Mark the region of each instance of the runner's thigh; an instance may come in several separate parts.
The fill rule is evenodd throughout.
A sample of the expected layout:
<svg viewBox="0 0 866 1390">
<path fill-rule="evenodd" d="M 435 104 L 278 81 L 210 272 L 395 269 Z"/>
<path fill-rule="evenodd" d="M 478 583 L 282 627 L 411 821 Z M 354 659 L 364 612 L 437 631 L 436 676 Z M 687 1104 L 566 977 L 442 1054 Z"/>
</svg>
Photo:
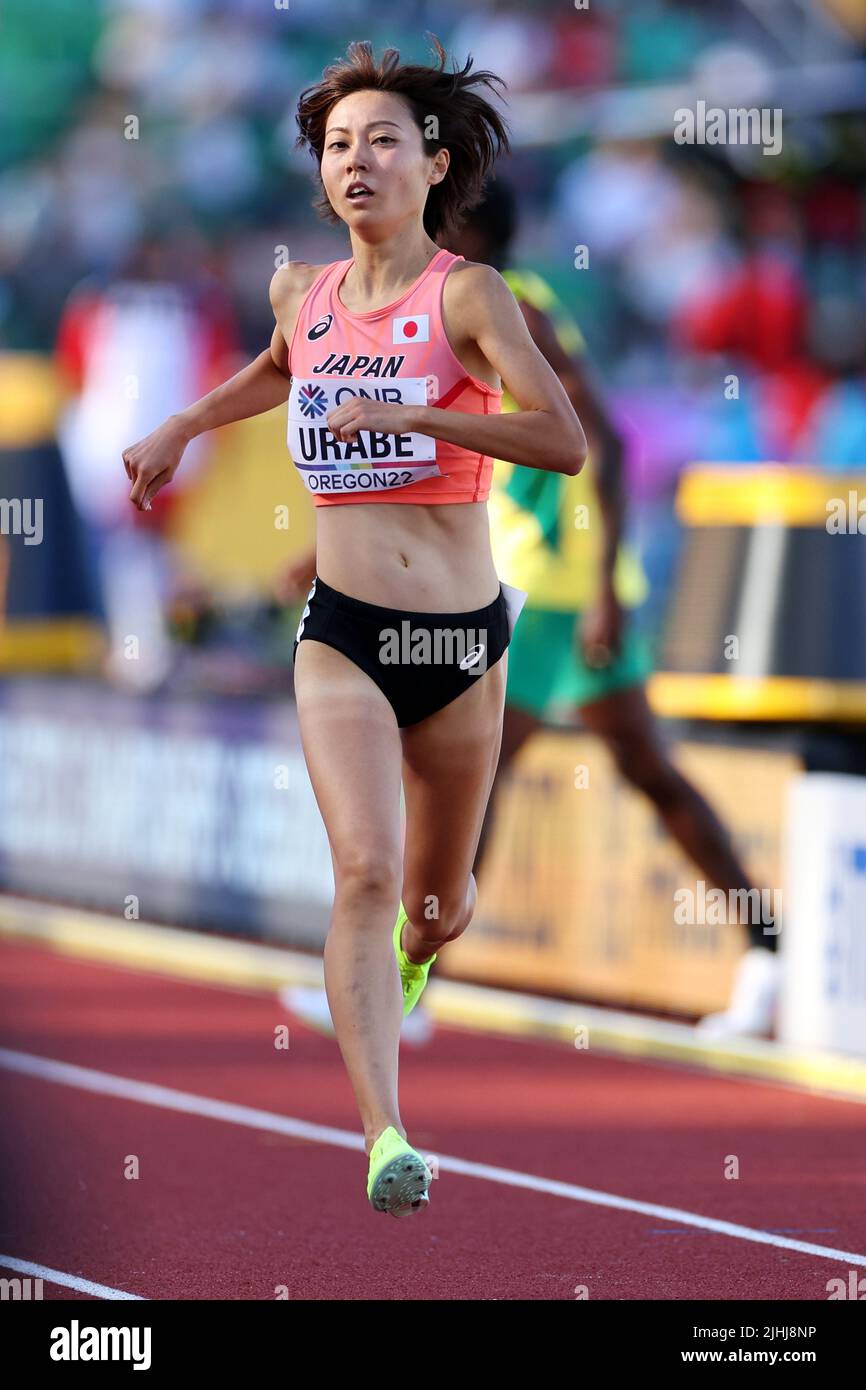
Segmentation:
<svg viewBox="0 0 866 1390">
<path fill-rule="evenodd" d="M 432 894 L 438 899 L 440 914 L 461 912 L 500 750 L 508 651 L 474 685 L 434 715 L 403 730 L 403 781 L 406 810 L 406 833 L 404 851 L 404 905 L 412 921 L 417 919 L 419 907 Z"/>
<path fill-rule="evenodd" d="M 396 887 L 398 902 L 402 876 L 400 808 L 401 744 L 397 722 L 390 704 L 372 680 L 342 653 L 314 639 L 305 639 L 298 644 L 294 668 L 295 692 L 302 745 L 311 782 L 328 834 L 336 879 L 359 875 L 368 886 Z"/>
</svg>

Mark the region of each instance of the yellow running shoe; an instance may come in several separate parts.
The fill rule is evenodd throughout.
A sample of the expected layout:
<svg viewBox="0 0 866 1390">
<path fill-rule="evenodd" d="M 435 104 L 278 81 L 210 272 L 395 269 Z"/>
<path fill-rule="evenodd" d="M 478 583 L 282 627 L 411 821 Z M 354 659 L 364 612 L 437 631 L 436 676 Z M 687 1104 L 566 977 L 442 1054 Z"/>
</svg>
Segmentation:
<svg viewBox="0 0 866 1390">
<path fill-rule="evenodd" d="M 394 949 L 401 976 L 404 1004 L 403 1013 L 406 1017 L 413 1009 L 426 985 L 430 968 L 437 958 L 437 952 L 428 961 L 418 964 L 409 960 L 401 945 L 402 929 L 408 918 L 401 901 L 397 920 L 393 934 Z"/>
<path fill-rule="evenodd" d="M 369 1171 L 367 1183 L 367 1195 L 374 1209 L 401 1218 L 426 1209 L 429 1204 L 428 1188 L 433 1174 L 422 1157 L 394 1127 L 387 1127 L 378 1138 L 369 1154 Z"/>
</svg>

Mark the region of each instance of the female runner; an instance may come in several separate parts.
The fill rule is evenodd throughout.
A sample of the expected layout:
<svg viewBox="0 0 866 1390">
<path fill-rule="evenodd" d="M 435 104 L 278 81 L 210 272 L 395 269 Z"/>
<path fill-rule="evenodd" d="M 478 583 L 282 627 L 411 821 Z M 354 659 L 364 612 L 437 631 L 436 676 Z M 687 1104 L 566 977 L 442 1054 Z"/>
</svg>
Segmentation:
<svg viewBox="0 0 866 1390">
<path fill-rule="evenodd" d="M 352 258 L 325 265 L 289 263 L 274 274 L 270 294 L 276 322 L 269 352 L 123 453 L 134 505 L 142 509 L 174 475 L 188 441 L 205 431 L 271 409 L 289 397 L 289 447 L 317 510 L 317 568 L 294 644 L 294 684 L 303 751 L 332 852 L 336 896 L 324 952 L 326 991 L 339 1045 L 361 1113 L 368 1159 L 367 1195 L 374 1209 L 402 1216 L 426 1207 L 432 1173 L 407 1139 L 398 1108 L 398 1052 L 402 1017 L 417 1003 L 433 959 L 470 924 L 477 896 L 472 866 L 500 748 L 509 638 L 523 594 L 501 585 L 493 564 L 486 507 L 494 456 L 528 467 L 576 474 L 587 456 L 584 433 L 558 377 L 534 344 L 515 299 L 497 270 L 442 250 L 434 240 L 481 198 L 484 179 L 509 138 L 497 110 L 476 88 L 502 81 L 490 72 L 446 71 L 443 46 L 434 38 L 437 66 L 406 65 L 392 48 L 377 63 L 368 42 L 355 42 L 298 101 L 299 146 L 308 145 L 318 165 L 321 213 L 348 228 Z M 499 415 L 503 381 L 520 410 Z M 405 843 L 401 845 L 400 782 L 405 797 Z"/>
</svg>

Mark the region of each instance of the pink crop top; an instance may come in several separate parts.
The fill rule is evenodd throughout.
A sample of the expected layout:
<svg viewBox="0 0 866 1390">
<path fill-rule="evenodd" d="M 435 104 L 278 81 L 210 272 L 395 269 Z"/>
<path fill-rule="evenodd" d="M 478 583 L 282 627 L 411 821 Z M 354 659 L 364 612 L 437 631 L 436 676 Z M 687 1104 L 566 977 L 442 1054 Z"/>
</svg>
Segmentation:
<svg viewBox="0 0 866 1390">
<path fill-rule="evenodd" d="M 434 406 L 474 414 L 499 413 L 503 393 L 468 373 L 449 345 L 442 319 L 442 297 L 446 275 L 459 257 L 443 248 L 435 255 L 419 278 L 399 299 L 382 308 L 362 314 L 349 311 L 339 300 L 338 289 L 353 262 L 352 258 L 328 264 L 309 289 L 301 305 L 287 358 L 292 379 L 288 408 L 288 443 L 292 458 L 316 505 L 366 501 L 427 504 L 485 501 L 488 497 L 494 458 L 420 433 L 397 435 L 361 430 L 353 443 L 336 440 L 327 427 L 326 416 L 351 394 L 364 394 L 383 401 Z"/>
</svg>

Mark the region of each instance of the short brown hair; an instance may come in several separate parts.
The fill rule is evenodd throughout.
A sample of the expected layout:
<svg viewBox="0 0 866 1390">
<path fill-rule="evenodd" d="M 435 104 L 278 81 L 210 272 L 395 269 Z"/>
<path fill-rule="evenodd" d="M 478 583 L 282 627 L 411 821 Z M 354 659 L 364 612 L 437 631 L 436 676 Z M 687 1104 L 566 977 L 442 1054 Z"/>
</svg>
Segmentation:
<svg viewBox="0 0 866 1390">
<path fill-rule="evenodd" d="M 395 94 L 405 100 L 432 153 L 447 147 L 451 161 L 444 180 L 430 188 L 424 210 L 424 227 L 431 238 L 457 230 L 466 211 L 476 205 L 482 197 L 484 180 L 499 154 L 510 150 L 507 126 L 494 106 L 474 88 L 483 84 L 493 90 L 493 82 L 504 86 L 503 80 L 487 70 L 470 73 L 473 61 L 471 55 L 462 69 L 445 72 L 446 52 L 438 38 L 428 33 L 438 58 L 438 67 L 401 63 L 398 49 L 387 48 L 378 64 L 369 41 L 354 41 L 347 48 L 346 57 L 326 67 L 319 83 L 301 92 L 295 117 L 301 132 L 295 143 L 297 147 L 309 146 L 321 167 L 328 114 L 335 103 L 353 92 L 372 89 Z M 331 223 L 341 221 L 327 199 L 319 172 L 320 192 L 313 205 Z M 424 126 L 432 115 L 437 120 L 437 137 L 428 136 Z"/>
</svg>

